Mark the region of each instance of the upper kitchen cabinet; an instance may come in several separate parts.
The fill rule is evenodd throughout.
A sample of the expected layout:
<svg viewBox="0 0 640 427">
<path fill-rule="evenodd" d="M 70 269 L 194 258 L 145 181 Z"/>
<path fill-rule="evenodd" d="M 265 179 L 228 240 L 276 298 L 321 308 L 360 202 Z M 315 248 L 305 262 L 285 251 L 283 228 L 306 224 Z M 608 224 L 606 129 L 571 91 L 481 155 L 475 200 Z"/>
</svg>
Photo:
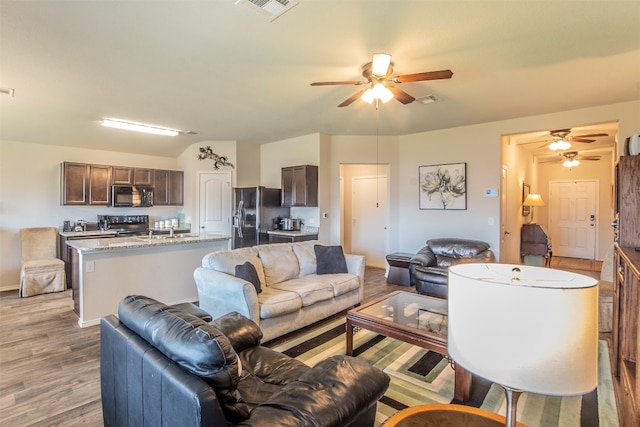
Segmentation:
<svg viewBox="0 0 640 427">
<path fill-rule="evenodd" d="M 133 185 L 137 185 L 152 186 L 154 185 L 154 174 L 152 169 L 134 168 L 133 173 Z"/>
<path fill-rule="evenodd" d="M 309 206 L 314 207 L 318 206 L 318 167 L 309 165 L 295 166 L 282 168 L 282 196 L 281 205 L 286 207 L 301 206 Z"/>
<path fill-rule="evenodd" d="M 109 206 L 111 202 L 110 198 L 111 190 L 111 174 L 112 170 L 111 166 L 97 165 L 89 165 L 89 205 Z"/>
<path fill-rule="evenodd" d="M 88 165 L 83 163 L 76 163 L 64 162 L 62 165 L 61 176 L 62 180 L 61 187 L 61 203 L 64 205 L 86 205 L 88 201 Z"/>
<path fill-rule="evenodd" d="M 133 182 L 133 168 L 130 167 L 114 166 L 112 168 L 112 183 L 118 185 L 131 185 Z"/>
<path fill-rule="evenodd" d="M 62 205 L 96 205 L 105 206 L 110 204 L 111 174 L 112 170 L 110 166 L 79 163 L 64 162 L 62 165 L 62 171 L 61 175 L 62 179 Z"/>
<path fill-rule="evenodd" d="M 180 206 L 184 204 L 184 171 L 154 170 L 154 206 L 160 206 L 165 205 Z"/>
<path fill-rule="evenodd" d="M 117 166 L 112 166 L 112 183 L 118 185 L 139 185 L 152 186 L 154 174 L 152 169 L 142 168 L 137 168 Z"/>
</svg>

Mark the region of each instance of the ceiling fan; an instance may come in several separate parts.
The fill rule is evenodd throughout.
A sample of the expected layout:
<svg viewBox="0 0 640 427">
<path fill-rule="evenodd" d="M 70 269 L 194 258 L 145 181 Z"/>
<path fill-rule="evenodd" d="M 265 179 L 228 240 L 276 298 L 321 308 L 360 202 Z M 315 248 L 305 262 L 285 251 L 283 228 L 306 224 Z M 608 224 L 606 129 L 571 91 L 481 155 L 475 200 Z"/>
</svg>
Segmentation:
<svg viewBox="0 0 640 427">
<path fill-rule="evenodd" d="M 393 85 L 412 82 L 442 79 L 447 79 L 451 78 L 453 74 L 451 70 L 443 70 L 401 75 L 392 77 L 394 64 L 391 61 L 391 55 L 382 53 L 373 54 L 373 60 L 363 65 L 362 75 L 366 80 L 324 82 L 317 82 L 311 83 L 311 86 L 344 85 L 366 85 L 366 87 L 357 92 L 337 106 L 340 107 L 345 107 L 353 103 L 356 99 L 360 98 L 369 103 L 375 101 L 377 106 L 379 101 L 386 102 L 393 98 L 404 104 L 408 104 L 416 100 L 413 96 Z"/>
<path fill-rule="evenodd" d="M 545 160 L 540 161 L 540 163 L 551 163 L 562 162 L 563 166 L 570 168 L 580 165 L 580 161 L 597 161 L 601 159 L 601 156 L 579 156 L 579 152 L 575 151 L 562 152 L 558 157 L 553 159 Z"/>
<path fill-rule="evenodd" d="M 593 138 L 609 136 L 605 133 L 599 133 L 578 135 L 574 136 L 570 135 L 572 129 L 566 128 L 568 129 L 558 129 L 549 131 L 550 140 L 549 138 L 544 140 L 532 141 L 530 143 L 546 142 L 539 148 L 541 148 L 549 144 L 549 148 L 554 151 L 571 149 L 571 142 L 584 143 L 592 143 L 597 140 L 591 138 Z"/>
</svg>

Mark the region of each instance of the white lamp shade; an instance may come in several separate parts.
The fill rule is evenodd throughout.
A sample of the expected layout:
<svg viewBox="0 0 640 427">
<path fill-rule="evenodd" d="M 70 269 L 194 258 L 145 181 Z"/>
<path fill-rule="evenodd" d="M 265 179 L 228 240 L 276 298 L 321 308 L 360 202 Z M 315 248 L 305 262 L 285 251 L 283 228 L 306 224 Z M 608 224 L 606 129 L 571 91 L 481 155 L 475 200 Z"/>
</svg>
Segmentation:
<svg viewBox="0 0 640 427">
<path fill-rule="evenodd" d="M 448 293 L 448 353 L 455 362 L 471 372 L 501 385 L 520 390 L 547 395 L 579 395 L 593 390 L 597 384 L 598 332 L 598 291 L 596 279 L 574 273 L 546 268 L 521 265 L 477 263 L 457 265 L 449 268 Z M 519 280 L 512 280 L 514 267 L 520 269 Z"/>
</svg>

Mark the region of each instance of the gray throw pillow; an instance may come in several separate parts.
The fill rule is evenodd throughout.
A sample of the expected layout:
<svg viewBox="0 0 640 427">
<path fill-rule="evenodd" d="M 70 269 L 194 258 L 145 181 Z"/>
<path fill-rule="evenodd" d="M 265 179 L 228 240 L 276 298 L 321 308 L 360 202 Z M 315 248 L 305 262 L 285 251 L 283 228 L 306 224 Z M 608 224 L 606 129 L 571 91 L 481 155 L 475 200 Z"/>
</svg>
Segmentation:
<svg viewBox="0 0 640 427">
<path fill-rule="evenodd" d="M 345 257 L 341 246 L 331 246 L 315 245 L 314 250 L 316 255 L 317 265 L 317 274 L 320 275 L 324 274 L 347 273 L 348 271 Z"/>
<path fill-rule="evenodd" d="M 243 264 L 235 266 L 235 276 L 242 279 L 247 281 L 253 284 L 258 294 L 262 292 L 260 281 L 256 270 L 254 266 L 251 262 L 248 261 Z"/>
</svg>

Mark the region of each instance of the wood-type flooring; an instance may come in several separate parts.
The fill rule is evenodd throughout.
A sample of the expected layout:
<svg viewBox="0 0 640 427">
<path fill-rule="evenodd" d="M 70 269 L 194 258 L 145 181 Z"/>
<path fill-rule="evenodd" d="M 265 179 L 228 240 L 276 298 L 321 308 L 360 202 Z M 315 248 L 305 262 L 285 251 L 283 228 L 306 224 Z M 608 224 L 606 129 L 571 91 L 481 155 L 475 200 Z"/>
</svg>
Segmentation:
<svg viewBox="0 0 640 427">
<path fill-rule="evenodd" d="M 102 426 L 102 417 L 100 397 L 99 351 L 99 326 L 80 328 L 77 323 L 77 317 L 73 311 L 71 291 L 20 298 L 17 291 L 0 293 L 0 427 L 47 426 Z M 383 268 L 367 268 L 365 274 L 365 285 L 364 300 L 368 301 L 396 290 L 415 292 L 412 287 L 386 284 Z"/>
</svg>

